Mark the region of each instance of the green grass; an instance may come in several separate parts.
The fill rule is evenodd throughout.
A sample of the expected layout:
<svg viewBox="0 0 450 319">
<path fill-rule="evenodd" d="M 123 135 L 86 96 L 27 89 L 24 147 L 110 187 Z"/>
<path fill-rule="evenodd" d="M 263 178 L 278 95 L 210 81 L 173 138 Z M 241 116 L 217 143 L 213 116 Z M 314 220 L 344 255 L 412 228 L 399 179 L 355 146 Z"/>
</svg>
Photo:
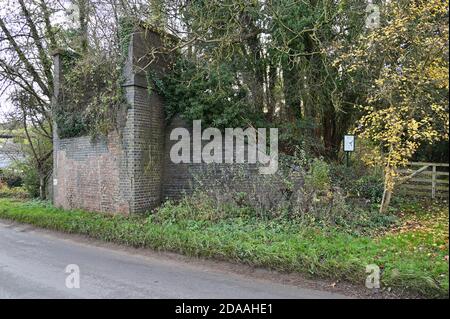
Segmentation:
<svg viewBox="0 0 450 319">
<path fill-rule="evenodd" d="M 29 197 L 29 196 L 27 192 L 23 187 L 19 187 L 9 188 L 5 186 L 0 185 L 0 198 L 12 198 L 25 199 Z"/>
<path fill-rule="evenodd" d="M 17 200 L 0 198 L 0 218 L 31 224 L 40 227 L 70 233 L 82 234 L 98 239 L 136 247 L 145 247 L 157 250 L 171 251 L 193 256 L 219 259 L 290 272 L 296 272 L 322 278 L 345 280 L 363 286 L 366 277 L 365 268 L 367 264 L 376 264 L 382 267 L 382 285 L 396 290 L 417 293 L 425 297 L 448 297 L 449 275 L 448 260 L 448 213 L 445 208 L 434 206 L 425 213 L 418 215 L 416 227 L 406 226 L 374 238 L 363 236 L 357 236 L 331 229 L 326 230 L 312 227 L 303 227 L 294 222 L 282 221 L 265 221 L 242 217 L 236 217 L 215 221 L 185 219 L 177 220 L 170 219 L 162 220 L 153 217 L 126 217 L 84 212 L 76 210 L 68 211 L 56 208 L 48 204 L 36 202 L 24 202 Z M 406 212 L 403 220 L 410 221 L 410 213 Z"/>
</svg>

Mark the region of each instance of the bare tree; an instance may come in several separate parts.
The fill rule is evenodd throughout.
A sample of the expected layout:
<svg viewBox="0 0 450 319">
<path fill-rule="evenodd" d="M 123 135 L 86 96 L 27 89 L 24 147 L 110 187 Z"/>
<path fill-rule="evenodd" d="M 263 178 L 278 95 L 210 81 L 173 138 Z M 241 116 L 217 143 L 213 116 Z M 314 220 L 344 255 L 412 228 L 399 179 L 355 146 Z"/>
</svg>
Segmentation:
<svg viewBox="0 0 450 319">
<path fill-rule="evenodd" d="M 45 198 L 45 188 L 49 165 L 46 164 L 51 156 L 51 148 L 42 152 L 42 145 L 51 143 L 52 135 L 52 122 L 50 102 L 53 94 L 53 83 L 51 51 L 57 47 L 57 37 L 54 27 L 51 23 L 51 15 L 56 11 L 55 4 L 47 0 L 32 1 L 23 0 L 9 1 L 9 6 L 18 10 L 13 15 L 11 10 L 6 14 L 0 14 L 0 82 L 4 90 L 8 87 L 10 101 L 15 108 L 9 114 L 22 122 L 25 142 L 26 147 L 30 149 L 30 155 L 39 175 L 40 187 L 40 198 Z"/>
</svg>

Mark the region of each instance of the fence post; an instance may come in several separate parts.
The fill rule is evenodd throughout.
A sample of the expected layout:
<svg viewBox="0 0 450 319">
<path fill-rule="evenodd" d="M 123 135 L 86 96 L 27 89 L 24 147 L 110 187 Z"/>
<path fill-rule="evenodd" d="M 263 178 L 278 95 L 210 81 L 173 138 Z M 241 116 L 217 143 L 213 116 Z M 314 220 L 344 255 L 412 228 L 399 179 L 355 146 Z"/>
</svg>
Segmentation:
<svg viewBox="0 0 450 319">
<path fill-rule="evenodd" d="M 436 195 L 436 176 L 437 174 L 436 165 L 433 165 L 432 168 L 432 199 L 435 199 Z"/>
</svg>

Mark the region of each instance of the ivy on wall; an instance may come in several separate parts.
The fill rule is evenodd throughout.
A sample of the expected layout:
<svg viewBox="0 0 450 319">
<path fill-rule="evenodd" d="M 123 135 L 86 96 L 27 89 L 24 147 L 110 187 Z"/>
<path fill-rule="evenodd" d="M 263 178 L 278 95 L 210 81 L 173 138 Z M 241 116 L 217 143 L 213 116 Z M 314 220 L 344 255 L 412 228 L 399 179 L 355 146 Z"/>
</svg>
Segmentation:
<svg viewBox="0 0 450 319">
<path fill-rule="evenodd" d="M 204 124 L 221 129 L 228 127 L 245 127 L 251 125 L 262 125 L 263 117 L 258 111 L 249 107 L 249 99 L 248 90 L 241 85 L 229 66 L 224 64 L 212 69 L 209 65 L 194 63 L 182 57 L 178 57 L 170 72 L 161 78 L 151 72 L 147 72 L 147 78 L 149 90 L 155 90 L 159 94 L 164 97 L 166 117 L 170 118 L 176 114 L 189 121 L 201 119 Z"/>
<path fill-rule="evenodd" d="M 87 135 L 94 137 L 107 135 L 117 125 L 117 114 L 121 106 L 127 104 L 122 86 L 123 80 L 123 66 L 128 53 L 130 38 L 134 28 L 132 21 L 124 20 L 120 23 L 119 34 L 119 51 L 109 55 L 88 50 L 81 54 L 73 52 L 63 52 L 61 56 L 63 78 L 62 85 L 62 95 L 54 109 L 54 116 L 58 129 L 59 138 L 69 138 Z"/>
</svg>

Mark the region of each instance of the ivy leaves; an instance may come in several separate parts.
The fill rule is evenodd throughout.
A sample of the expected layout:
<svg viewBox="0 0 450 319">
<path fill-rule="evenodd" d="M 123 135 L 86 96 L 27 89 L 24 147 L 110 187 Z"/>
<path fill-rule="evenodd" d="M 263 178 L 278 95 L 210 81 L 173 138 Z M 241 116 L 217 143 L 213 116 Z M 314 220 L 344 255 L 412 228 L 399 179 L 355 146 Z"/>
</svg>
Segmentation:
<svg viewBox="0 0 450 319">
<path fill-rule="evenodd" d="M 66 67 L 64 72 L 64 79 L 62 83 L 62 98 L 56 106 L 54 110 L 54 114 L 57 125 L 60 138 L 65 138 L 76 137 L 88 134 L 92 136 L 105 135 L 114 127 L 116 119 L 116 115 L 119 108 L 125 102 L 120 84 L 121 74 L 121 68 L 116 67 L 119 65 L 115 59 L 105 57 L 99 54 L 89 52 L 84 55 L 66 58 Z"/>
</svg>

